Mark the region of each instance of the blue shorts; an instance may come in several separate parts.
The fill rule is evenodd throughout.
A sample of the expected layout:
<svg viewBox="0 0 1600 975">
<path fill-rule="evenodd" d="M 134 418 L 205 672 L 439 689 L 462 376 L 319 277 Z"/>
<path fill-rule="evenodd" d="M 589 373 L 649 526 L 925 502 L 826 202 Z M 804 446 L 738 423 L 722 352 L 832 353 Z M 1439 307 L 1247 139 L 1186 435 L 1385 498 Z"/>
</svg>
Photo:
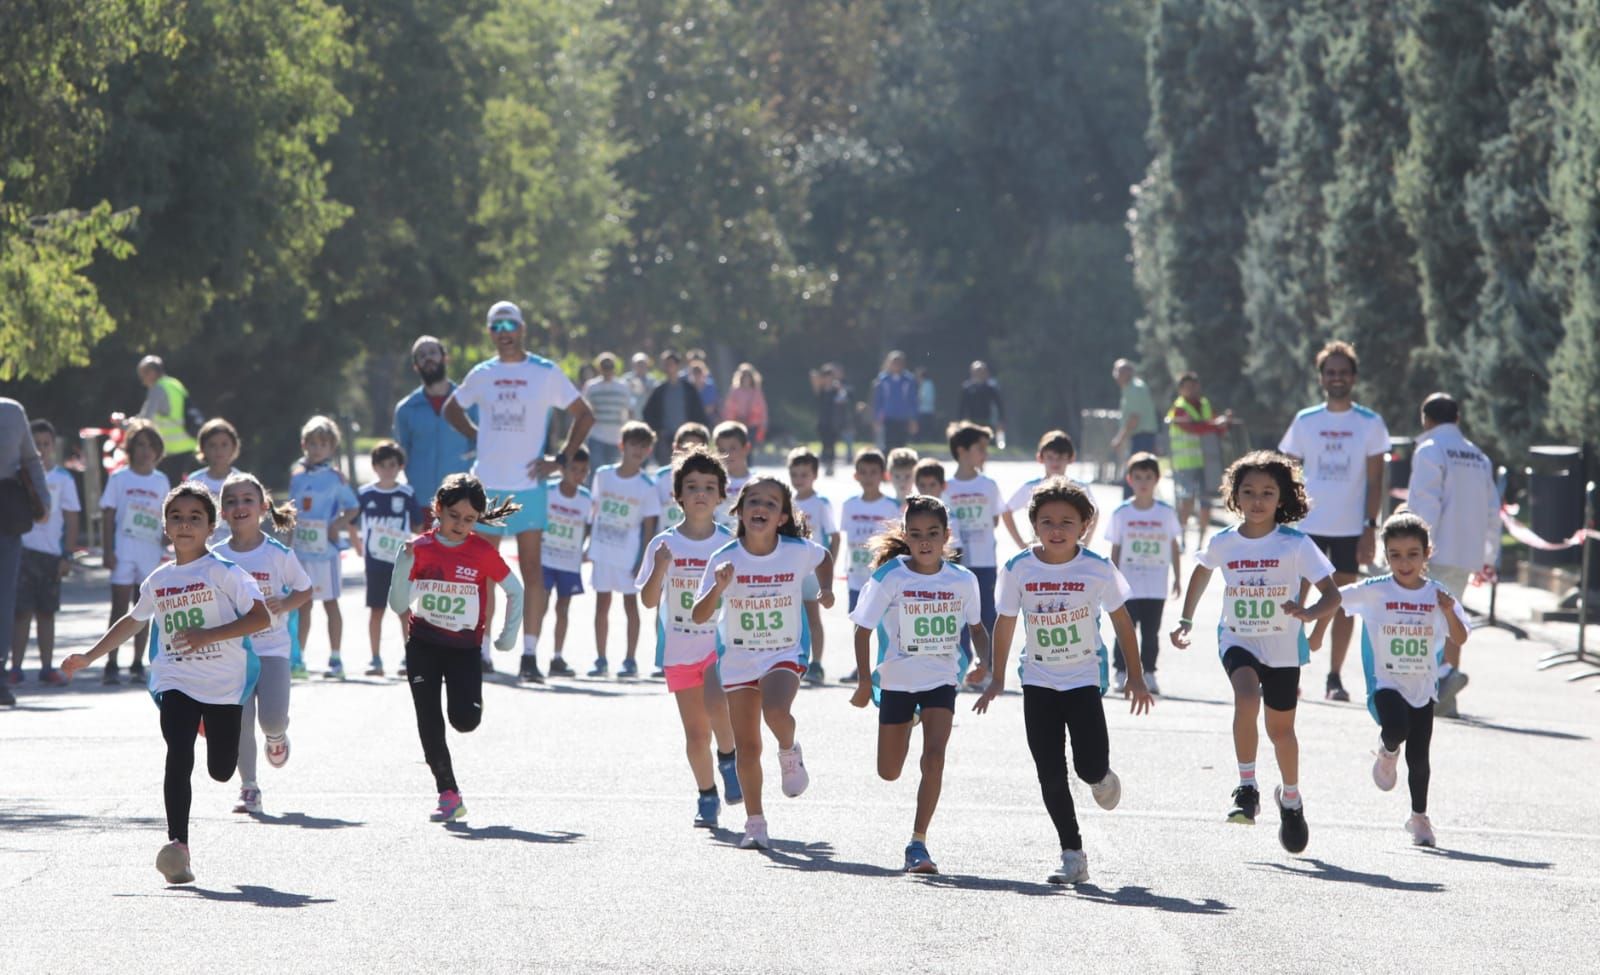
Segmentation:
<svg viewBox="0 0 1600 975">
<path fill-rule="evenodd" d="M 521 505 L 521 510 L 507 517 L 500 525 L 479 524 L 476 529 L 483 534 L 497 536 L 512 536 L 531 531 L 541 531 L 546 527 L 547 519 L 546 503 L 547 485 L 541 484 L 535 487 L 519 491 L 510 491 L 486 489 L 491 507 L 500 499 L 507 497 Z"/>
<path fill-rule="evenodd" d="M 554 589 L 559 598 L 568 598 L 572 596 L 581 595 L 584 591 L 581 572 L 569 570 L 557 569 L 542 565 L 542 573 L 543 587 L 547 592 Z"/>
<path fill-rule="evenodd" d="M 893 725 L 910 723 L 918 709 L 939 708 L 954 711 L 958 688 L 953 684 L 922 691 L 912 692 L 885 690 L 879 691 L 879 721 L 881 725 Z"/>
<path fill-rule="evenodd" d="M 395 564 L 368 557 L 365 560 L 366 596 L 366 605 L 368 609 L 380 610 L 386 608 Z"/>
</svg>

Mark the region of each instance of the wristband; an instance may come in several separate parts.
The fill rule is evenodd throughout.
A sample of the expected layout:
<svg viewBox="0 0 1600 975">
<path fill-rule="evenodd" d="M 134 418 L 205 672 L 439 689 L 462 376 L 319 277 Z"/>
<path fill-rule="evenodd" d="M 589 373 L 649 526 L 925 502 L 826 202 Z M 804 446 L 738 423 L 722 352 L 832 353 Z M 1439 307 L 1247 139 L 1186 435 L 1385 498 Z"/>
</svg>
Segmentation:
<svg viewBox="0 0 1600 975">
<path fill-rule="evenodd" d="M 1181 626 L 1190 627 L 1192 628 L 1193 622 L 1192 618 L 1180 618 L 1179 623 Z"/>
</svg>

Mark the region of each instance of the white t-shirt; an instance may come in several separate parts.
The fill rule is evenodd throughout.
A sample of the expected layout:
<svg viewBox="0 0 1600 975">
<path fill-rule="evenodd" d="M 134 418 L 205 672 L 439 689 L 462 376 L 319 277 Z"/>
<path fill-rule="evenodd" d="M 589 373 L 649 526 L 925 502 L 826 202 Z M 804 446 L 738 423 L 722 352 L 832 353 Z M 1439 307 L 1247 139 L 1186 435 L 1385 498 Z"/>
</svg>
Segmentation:
<svg viewBox="0 0 1600 975">
<path fill-rule="evenodd" d="M 1181 537 L 1181 529 L 1174 508 L 1158 500 L 1148 509 L 1138 509 L 1130 499 L 1113 511 L 1105 537 L 1109 544 L 1121 546 L 1119 569 L 1129 584 L 1132 598 L 1165 600 L 1169 587 L 1172 559 L 1172 544 Z"/>
<path fill-rule="evenodd" d="M 162 507 L 171 486 L 167 476 L 158 470 L 141 476 L 128 467 L 111 474 L 101 498 L 101 507 L 115 510 L 116 526 L 115 553 L 117 557 L 146 558 L 151 565 L 160 560 L 164 547 L 164 527 Z"/>
<path fill-rule="evenodd" d="M 296 555 L 288 548 L 271 537 L 265 537 L 262 543 L 250 551 L 240 552 L 227 542 L 213 549 L 219 558 L 236 564 L 253 579 L 264 602 L 268 594 L 280 597 L 312 588 L 311 580 Z M 247 638 L 250 648 L 260 657 L 290 657 L 298 636 L 291 628 L 290 616 L 273 615 L 270 627 Z"/>
<path fill-rule="evenodd" d="M 1397 690 L 1411 707 L 1423 707 L 1437 697 L 1438 665 L 1448 633 L 1448 621 L 1436 597 L 1442 587 L 1429 578 L 1419 590 L 1405 589 L 1389 574 L 1342 587 L 1341 612 L 1363 622 L 1362 657 L 1369 693 L 1386 688 Z M 1452 610 L 1464 626 L 1470 625 L 1458 600 Z"/>
<path fill-rule="evenodd" d="M 894 558 L 874 571 L 860 594 L 850 620 L 858 626 L 877 631 L 878 651 L 876 671 L 881 689 L 908 692 L 924 691 L 959 682 L 964 655 L 960 636 L 969 626 L 981 623 L 981 606 L 978 580 L 969 569 L 945 561 L 937 572 L 929 576 L 912 570 L 906 557 Z"/>
<path fill-rule="evenodd" d="M 1022 683 L 1064 691 L 1080 687 L 1106 688 L 1107 649 L 1100 635 L 1100 615 L 1122 608 L 1129 594 L 1128 583 L 1108 559 L 1080 546 L 1078 555 L 1065 564 L 1046 564 L 1031 547 L 1011 558 L 998 575 L 996 614 L 1017 618 L 1017 633 L 1021 638 L 1019 671 Z"/>
<path fill-rule="evenodd" d="M 647 545 L 635 586 L 640 590 L 653 571 L 656 552 L 664 545 L 672 554 L 673 560 L 664 579 L 658 608 L 656 666 L 660 667 L 694 664 L 718 650 L 718 621 L 714 618 L 703 624 L 693 623 L 692 611 L 706 566 L 713 555 L 734 540 L 734 534 L 719 524 L 707 539 L 693 540 L 679 533 L 677 529 L 669 529 L 654 536 Z"/>
<path fill-rule="evenodd" d="M 661 511 L 656 488 L 652 480 L 640 470 L 630 477 L 621 477 L 617 464 L 599 468 L 593 479 L 593 516 L 589 552 L 590 561 L 598 565 L 634 570 L 640 549 L 641 526 L 646 518 L 659 517 Z"/>
<path fill-rule="evenodd" d="M 65 512 L 77 513 L 81 511 L 81 503 L 75 482 L 68 472 L 58 466 L 46 471 L 45 482 L 49 497 L 49 508 L 46 520 L 42 523 L 36 523 L 21 538 L 23 547 L 30 550 L 56 556 L 63 555 Z"/>
<path fill-rule="evenodd" d="M 463 410 L 476 405 L 480 411 L 474 472 L 490 492 L 525 491 L 537 486 L 527 466 L 544 454 L 550 409 L 565 409 L 580 397 L 577 389 L 555 363 L 530 353 L 522 362 L 508 363 L 495 358 L 479 364 L 468 373 L 453 394 Z"/>
<path fill-rule="evenodd" d="M 207 542 L 208 547 L 215 547 L 227 539 L 231 533 L 225 519 L 221 516 L 220 507 L 222 489 L 227 477 L 239 472 L 235 467 L 222 479 L 212 477 L 207 468 L 202 468 L 187 475 L 183 480 L 202 484 L 211 492 L 217 502 L 219 510 L 218 522 Z"/>
<path fill-rule="evenodd" d="M 946 484 L 944 498 L 962 554 L 962 564 L 968 567 L 994 567 L 997 563 L 995 525 L 1001 511 L 1002 500 L 997 484 L 991 479 L 981 473 L 968 480 L 950 478 Z"/>
<path fill-rule="evenodd" d="M 1005 504 L 1003 511 L 1009 513 L 1021 511 L 1026 512 L 1034 489 L 1047 479 L 1043 476 L 1039 476 L 1026 481 L 1015 489 Z"/>
<path fill-rule="evenodd" d="M 715 585 L 715 568 L 727 562 L 734 566 L 734 578 L 724 591 L 717 617 L 721 676 L 724 686 L 757 680 L 779 663 L 808 664 L 811 635 L 801 595 L 805 574 L 813 573 L 826 555 L 826 550 L 807 539 L 780 536 L 776 549 L 767 556 L 754 556 L 738 541 L 730 542 L 714 553 L 706 565 L 695 599 L 703 598 Z"/>
<path fill-rule="evenodd" d="M 654 479 L 662 514 L 661 524 L 663 529 L 675 527 L 683 522 L 685 514 L 673 495 L 674 470 L 671 464 L 660 467 L 654 474 Z"/>
<path fill-rule="evenodd" d="M 1390 448 L 1388 428 L 1376 412 L 1356 404 L 1346 411 L 1332 412 L 1325 404 L 1299 411 L 1280 442 L 1279 451 L 1302 459 L 1311 512 L 1299 525 L 1304 533 L 1329 537 L 1348 537 L 1361 535 L 1366 517 L 1367 458 L 1385 454 Z"/>
<path fill-rule="evenodd" d="M 831 538 L 838 530 L 831 502 L 825 497 L 814 492 L 811 497 L 804 499 L 794 498 L 794 505 L 805 516 L 810 532 L 810 538 L 826 548 Z"/>
<path fill-rule="evenodd" d="M 1263 538 L 1245 538 L 1235 525 L 1214 535 L 1196 556 L 1198 564 L 1222 572 L 1225 586 L 1222 616 L 1218 628 L 1218 654 L 1223 656 L 1230 647 L 1240 647 L 1269 667 L 1300 667 L 1309 662 L 1310 649 L 1301 622 L 1282 613 L 1282 602 L 1299 600 L 1301 580 L 1316 583 L 1332 575 L 1334 567 L 1306 533 L 1281 525 Z"/>
<path fill-rule="evenodd" d="M 753 475 L 748 472 L 740 476 L 729 475 L 726 491 L 726 497 L 715 509 L 714 518 L 717 523 L 737 532 L 738 520 L 732 511 L 733 505 L 737 502 L 739 495 L 743 488 L 751 479 Z"/>
<path fill-rule="evenodd" d="M 844 534 L 849 554 L 847 585 L 851 591 L 858 591 L 865 586 L 871 574 L 873 555 L 869 545 L 872 538 L 900 520 L 900 507 L 893 498 L 882 496 L 876 500 L 869 501 L 858 495 L 845 501 L 842 507 L 840 528 Z"/>
<path fill-rule="evenodd" d="M 162 564 L 146 579 L 130 615 L 136 620 L 151 621 L 151 647 L 150 690 L 157 694 L 174 689 L 201 703 L 234 705 L 242 703 L 248 677 L 249 656 L 242 637 L 174 654 L 170 649 L 174 634 L 185 629 L 218 627 L 234 621 L 248 613 L 260 598 L 260 587 L 241 567 L 209 553 L 182 566 L 172 562 Z"/>
<path fill-rule="evenodd" d="M 541 565 L 552 570 L 580 572 L 586 528 L 592 520 L 594 509 L 593 497 L 588 488 L 578 484 L 574 497 L 568 497 L 562 493 L 558 477 L 547 482 L 546 499 L 546 522 L 541 549 Z"/>
</svg>

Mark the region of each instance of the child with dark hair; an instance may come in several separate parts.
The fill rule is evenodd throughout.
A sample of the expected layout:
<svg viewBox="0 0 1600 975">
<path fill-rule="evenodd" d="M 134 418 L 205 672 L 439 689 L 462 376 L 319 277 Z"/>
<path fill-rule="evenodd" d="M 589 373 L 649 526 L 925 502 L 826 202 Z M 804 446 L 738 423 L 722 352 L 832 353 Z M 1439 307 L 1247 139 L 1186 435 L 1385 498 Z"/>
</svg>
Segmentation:
<svg viewBox="0 0 1600 975">
<path fill-rule="evenodd" d="M 555 592 L 555 645 L 548 671 L 550 677 L 576 677 L 575 673 L 564 659 L 564 646 L 568 631 L 571 598 L 583 594 L 582 565 L 588 529 L 594 518 L 593 496 L 585 485 L 589 478 L 591 459 L 587 447 L 576 448 L 558 478 L 551 479 L 545 492 L 546 522 L 541 549 L 541 576 L 548 606 L 550 592 Z M 539 682 L 536 669 L 529 674 L 535 683 Z"/>
<path fill-rule="evenodd" d="M 124 618 L 142 582 L 163 563 L 165 545 L 162 516 L 163 504 L 171 487 L 168 477 L 157 468 L 164 453 L 164 441 L 154 426 L 142 420 L 129 423 L 124 441 L 129 466 L 110 475 L 100 501 L 102 512 L 103 565 L 110 571 L 112 625 Z M 134 633 L 133 661 L 129 669 L 130 681 L 143 682 L 146 676 L 143 662 L 149 627 L 141 627 Z M 121 640 L 111 646 L 102 677 L 102 684 L 115 684 L 120 681 L 117 648 Z"/>
<path fill-rule="evenodd" d="M 388 605 L 400 616 L 407 634 L 406 668 L 424 755 L 434 776 L 439 796 L 432 822 L 452 822 L 466 817 L 445 735 L 445 713 L 440 706 L 440 689 L 443 684 L 450 725 L 463 734 L 477 729 L 483 708 L 479 650 L 487 622 L 491 584 L 498 584 L 507 594 L 504 621 L 494 647 L 503 652 L 513 649 L 522 621 L 523 587 L 493 545 L 473 530 L 481 524 L 493 524 L 520 510 L 519 503 L 501 498 L 491 507 L 481 482 L 469 474 L 448 475 L 434 497 L 435 526 L 403 545 L 395 564 Z"/>
<path fill-rule="evenodd" d="M 920 459 L 913 472 L 913 482 L 916 493 L 923 496 L 942 499 L 946 488 L 946 473 L 942 463 L 935 458 Z"/>
<path fill-rule="evenodd" d="M 995 624 L 995 588 L 997 569 L 996 531 L 1002 506 L 998 484 L 981 472 L 987 461 L 989 445 L 994 435 L 989 428 L 966 421 L 950 425 L 948 438 L 951 455 L 956 461 L 956 471 L 947 482 L 943 500 L 950 513 L 961 555 L 961 564 L 972 571 L 979 581 L 984 628 L 992 630 Z"/>
<path fill-rule="evenodd" d="M 1311 649 L 1302 625 L 1330 617 L 1339 607 L 1340 594 L 1332 579 L 1333 566 L 1309 536 L 1287 526 L 1303 517 L 1309 507 L 1297 467 L 1290 458 L 1272 451 L 1255 451 L 1237 460 L 1224 474 L 1223 492 L 1228 509 L 1243 518 L 1242 523 L 1213 535 L 1198 554 L 1185 596 L 1182 615 L 1170 638 L 1179 649 L 1189 646 L 1194 612 L 1214 570 L 1222 570 L 1225 586 L 1223 611 L 1218 633 L 1218 651 L 1234 693 L 1233 736 L 1240 778 L 1227 819 L 1233 823 L 1254 824 L 1260 804 L 1255 765 L 1258 743 L 1257 714 L 1265 704 L 1265 728 L 1274 748 L 1283 782 L 1274 794 L 1280 811 L 1279 841 L 1290 854 L 1304 851 L 1309 837 L 1298 783 L 1298 745 L 1294 728 L 1301 667 L 1308 663 Z M 1306 606 L 1307 583 L 1322 593 L 1317 603 Z"/>
<path fill-rule="evenodd" d="M 72 553 L 78 547 L 78 515 L 82 507 L 74 478 L 57 463 L 56 431 L 47 419 L 34 419 L 30 424 L 30 432 L 44 470 L 48 500 L 46 520 L 32 525 L 20 539 L 22 551 L 17 582 L 10 683 L 15 685 L 23 683 L 23 665 L 30 625 L 36 626 L 40 663 L 39 682 L 57 687 L 68 682 L 52 665 L 55 639 L 55 618 L 61 607 L 61 583 L 70 570 Z M 0 620 L 0 625 L 10 625 L 9 621 Z"/>
<path fill-rule="evenodd" d="M 751 444 L 748 431 L 744 424 L 736 421 L 726 421 L 716 425 L 712 435 L 714 446 L 728 473 L 727 497 L 717 514 L 718 522 L 731 529 L 737 528 L 737 516 L 731 511 L 731 506 L 751 477 L 749 466 Z"/>
<path fill-rule="evenodd" d="M 873 554 L 871 546 L 872 539 L 899 520 L 900 509 L 895 500 L 883 494 L 886 466 L 885 455 L 874 448 L 864 448 L 855 456 L 854 477 L 862 492 L 846 500 L 841 507 L 840 529 L 843 534 L 849 560 L 847 569 L 848 609 L 853 611 L 860 592 L 870 577 Z M 841 681 L 847 684 L 856 682 L 860 675 L 853 668 Z"/>
<path fill-rule="evenodd" d="M 838 560 L 839 532 L 830 499 L 815 491 L 815 484 L 820 472 L 820 459 L 807 447 L 798 447 L 789 452 L 787 463 L 790 481 L 794 494 L 794 505 L 803 517 L 812 539 L 827 549 L 831 558 Z M 825 644 L 823 624 L 818 598 L 819 591 L 812 576 L 808 575 L 804 593 L 805 608 L 814 638 L 812 658 L 804 679 L 808 684 L 819 686 L 826 682 L 822 661 Z"/>
<path fill-rule="evenodd" d="M 395 562 L 400 549 L 411 536 L 425 527 L 428 520 L 426 509 L 416 498 L 411 486 L 397 480 L 407 460 L 405 450 L 393 440 L 383 440 L 373 447 L 369 457 L 376 480 L 360 489 L 357 496 L 360 513 L 361 542 L 365 565 L 366 605 L 369 611 L 368 632 L 371 657 L 366 676 L 384 676 L 384 667 L 381 651 L 382 627 Z"/>
<path fill-rule="evenodd" d="M 635 581 L 642 564 L 641 538 L 653 538 L 661 511 L 655 485 L 641 468 L 653 448 L 655 436 L 650 427 L 636 420 L 623 424 L 619 442 L 621 461 L 596 470 L 592 486 L 594 515 L 586 553 L 591 566 L 591 583 L 596 595 L 594 623 L 597 659 L 588 677 L 605 677 L 608 671 L 607 650 L 609 613 L 613 592 L 621 595 L 626 621 L 625 659 L 616 676 L 621 680 L 638 677 L 636 657 L 640 628 L 640 618 Z"/>
<path fill-rule="evenodd" d="M 1156 672 L 1161 636 L 1161 622 L 1168 591 L 1167 579 L 1170 569 L 1172 596 L 1181 596 L 1181 527 L 1174 509 L 1154 497 L 1162 473 L 1156 456 L 1142 451 L 1129 458 L 1125 478 L 1133 494 L 1112 512 L 1106 538 L 1112 544 L 1111 560 L 1128 582 L 1132 593 L 1125 604 L 1138 629 L 1145 682 L 1152 695 L 1160 693 Z M 1122 655 L 1115 655 L 1116 675 L 1113 690 L 1121 694 L 1128 676 Z"/>
<path fill-rule="evenodd" d="M 205 466 L 188 474 L 184 480 L 202 482 L 215 497 L 220 498 L 223 485 L 229 477 L 237 471 L 234 465 L 240 453 L 240 439 L 237 429 L 226 419 L 218 417 L 205 421 L 196 436 L 198 447 L 195 457 Z M 221 519 L 209 543 L 214 547 L 226 539 L 229 528 L 226 519 Z"/>
<path fill-rule="evenodd" d="M 1028 543 L 1015 522 L 1015 513 L 1027 510 L 1034 488 L 1049 479 L 1068 476 L 1068 470 L 1075 457 L 1075 443 L 1065 431 L 1057 429 L 1048 431 L 1040 437 L 1036 451 L 1036 459 L 1043 469 L 1042 474 L 1025 482 L 1017 488 L 1006 502 L 1002 514 L 1002 519 L 1010 536 L 1019 548 L 1025 548 Z"/>
<path fill-rule="evenodd" d="M 674 464 L 670 462 L 658 468 L 653 474 L 662 511 L 662 528 L 672 528 L 683 520 L 683 512 L 674 499 L 673 492 Z M 674 458 L 694 446 L 710 449 L 711 445 L 710 431 L 704 424 L 691 421 L 680 425 L 673 437 L 672 446 Z"/>
</svg>

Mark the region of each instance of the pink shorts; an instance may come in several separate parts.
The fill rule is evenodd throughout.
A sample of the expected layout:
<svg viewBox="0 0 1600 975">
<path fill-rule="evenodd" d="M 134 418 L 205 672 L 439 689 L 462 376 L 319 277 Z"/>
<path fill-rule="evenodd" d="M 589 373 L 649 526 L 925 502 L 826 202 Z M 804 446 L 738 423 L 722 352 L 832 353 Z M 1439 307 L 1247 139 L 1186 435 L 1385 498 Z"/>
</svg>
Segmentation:
<svg viewBox="0 0 1600 975">
<path fill-rule="evenodd" d="M 664 666 L 667 691 L 675 693 L 679 691 L 700 687 L 705 684 L 706 674 L 716 667 L 718 660 L 717 652 L 713 651 L 701 660 L 690 664 Z"/>
<path fill-rule="evenodd" d="M 724 685 L 725 691 L 750 688 L 759 688 L 761 679 L 768 674 L 780 671 L 788 671 L 803 677 L 807 670 L 806 666 L 794 661 L 782 661 L 773 665 L 762 677 L 753 680 Z"/>
</svg>

